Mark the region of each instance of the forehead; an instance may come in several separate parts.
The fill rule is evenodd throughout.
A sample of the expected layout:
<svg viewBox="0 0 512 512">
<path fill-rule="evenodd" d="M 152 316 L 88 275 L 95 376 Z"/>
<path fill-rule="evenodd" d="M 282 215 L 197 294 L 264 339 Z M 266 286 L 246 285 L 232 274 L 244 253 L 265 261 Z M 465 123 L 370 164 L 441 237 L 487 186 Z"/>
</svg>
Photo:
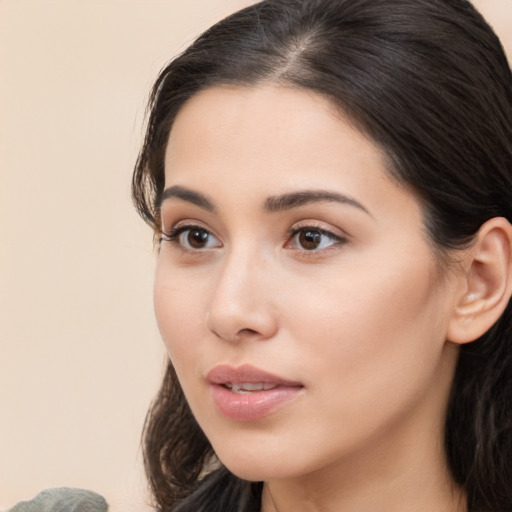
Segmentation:
<svg viewBox="0 0 512 512">
<path fill-rule="evenodd" d="M 221 167 L 218 172 L 232 163 L 236 164 L 240 172 L 248 172 L 251 167 L 281 172 L 294 165 L 299 175 L 299 168 L 308 168 L 312 172 L 328 165 L 348 168 L 348 155 L 355 155 L 361 164 L 377 163 L 384 169 L 385 154 L 365 136 L 351 125 L 328 99 L 316 93 L 289 87 L 266 85 L 252 88 L 215 87 L 200 92 L 191 98 L 178 113 L 169 137 L 166 156 L 166 171 L 177 172 L 185 159 L 189 170 L 192 164 L 205 165 L 212 171 L 218 163 Z"/>
<path fill-rule="evenodd" d="M 419 214 L 419 203 L 414 195 L 392 178 L 386 167 L 386 156 L 383 150 L 353 126 L 329 100 L 320 94 L 295 88 L 269 85 L 254 87 L 215 87 L 199 92 L 185 104 L 177 116 L 168 141 L 165 164 L 165 187 L 182 186 L 194 189 L 208 196 L 222 194 L 222 200 L 232 195 L 240 198 L 259 197 L 261 202 L 270 196 L 302 189 L 329 189 L 355 198 L 363 204 L 371 204 L 373 208 L 405 208 Z"/>
</svg>

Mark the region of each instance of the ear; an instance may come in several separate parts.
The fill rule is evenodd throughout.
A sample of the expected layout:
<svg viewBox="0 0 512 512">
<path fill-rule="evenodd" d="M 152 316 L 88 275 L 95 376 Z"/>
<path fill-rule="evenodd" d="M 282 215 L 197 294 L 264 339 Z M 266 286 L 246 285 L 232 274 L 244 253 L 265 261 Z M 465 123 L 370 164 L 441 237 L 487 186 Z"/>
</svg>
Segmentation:
<svg viewBox="0 0 512 512">
<path fill-rule="evenodd" d="M 474 341 L 488 331 L 504 312 L 512 293 L 512 226 L 505 218 L 497 217 L 489 220 L 481 226 L 463 264 L 463 269 L 461 293 L 457 296 L 454 310 L 448 326 L 447 339 L 455 343 L 462 344 Z"/>
</svg>

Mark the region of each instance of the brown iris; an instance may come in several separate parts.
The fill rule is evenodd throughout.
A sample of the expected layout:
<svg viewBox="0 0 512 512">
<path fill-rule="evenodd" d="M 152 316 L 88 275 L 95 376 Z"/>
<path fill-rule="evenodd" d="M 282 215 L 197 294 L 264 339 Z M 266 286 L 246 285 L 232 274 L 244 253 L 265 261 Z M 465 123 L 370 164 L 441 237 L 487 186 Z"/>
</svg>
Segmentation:
<svg viewBox="0 0 512 512">
<path fill-rule="evenodd" d="M 187 237 L 187 242 L 192 248 L 199 249 L 204 248 L 207 243 L 209 234 L 206 230 L 195 228 L 197 229 L 190 229 L 187 234 L 186 239 Z"/>
<path fill-rule="evenodd" d="M 298 239 L 301 246 L 306 250 L 313 250 L 317 249 L 321 242 L 322 235 L 319 231 L 311 230 L 304 230 L 299 233 Z"/>
</svg>

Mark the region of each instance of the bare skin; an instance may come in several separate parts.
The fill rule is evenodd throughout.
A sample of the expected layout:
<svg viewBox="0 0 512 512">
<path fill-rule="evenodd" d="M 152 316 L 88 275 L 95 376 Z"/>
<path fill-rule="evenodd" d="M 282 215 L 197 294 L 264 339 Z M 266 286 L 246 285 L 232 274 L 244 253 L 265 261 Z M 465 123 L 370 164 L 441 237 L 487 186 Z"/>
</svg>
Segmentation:
<svg viewBox="0 0 512 512">
<path fill-rule="evenodd" d="M 155 281 L 155 307 L 159 328 L 191 408 L 221 461 L 239 477 L 265 482 L 262 512 L 463 512 L 466 508 L 463 494 L 450 477 L 443 450 L 443 428 L 447 402 L 458 354 L 458 345 L 447 340 L 461 332 L 454 327 L 458 303 L 469 290 L 465 272 L 441 272 L 424 230 L 421 206 L 415 196 L 389 176 L 381 150 L 343 119 L 324 98 L 304 91 L 269 85 L 256 88 L 213 88 L 195 95 L 180 112 L 170 135 L 166 158 L 166 190 L 161 208 L 163 237 Z M 248 364 L 294 384 L 294 392 L 274 409 L 260 414 L 247 407 L 243 417 L 219 404 L 212 389 L 220 389 L 227 402 L 252 392 L 212 384 L 209 376 L 221 365 L 236 369 Z M 457 343 L 467 341 L 473 334 L 460 334 Z"/>
</svg>

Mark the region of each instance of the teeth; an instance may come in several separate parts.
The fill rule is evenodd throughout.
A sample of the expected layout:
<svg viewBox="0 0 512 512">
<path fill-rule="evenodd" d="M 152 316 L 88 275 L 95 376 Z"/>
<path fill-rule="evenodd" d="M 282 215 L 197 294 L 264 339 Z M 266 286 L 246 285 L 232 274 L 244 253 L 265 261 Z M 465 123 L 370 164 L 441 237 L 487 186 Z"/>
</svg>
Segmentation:
<svg viewBox="0 0 512 512">
<path fill-rule="evenodd" d="M 278 386 L 277 384 L 265 383 L 226 383 L 226 385 L 232 392 L 237 393 L 248 393 L 254 391 L 270 390 Z"/>
</svg>

